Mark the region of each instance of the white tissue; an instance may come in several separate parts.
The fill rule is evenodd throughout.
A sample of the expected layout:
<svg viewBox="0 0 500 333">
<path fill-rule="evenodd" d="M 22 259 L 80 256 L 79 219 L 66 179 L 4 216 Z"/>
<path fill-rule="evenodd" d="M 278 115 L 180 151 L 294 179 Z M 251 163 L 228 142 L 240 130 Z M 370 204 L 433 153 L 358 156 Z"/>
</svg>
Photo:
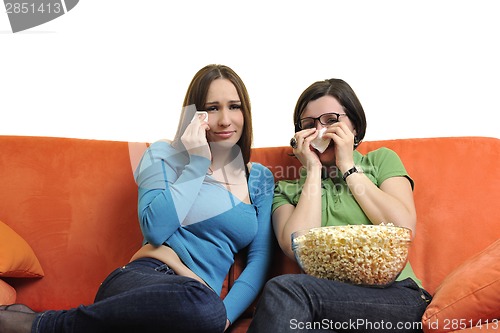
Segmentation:
<svg viewBox="0 0 500 333">
<path fill-rule="evenodd" d="M 326 130 L 326 129 L 324 126 L 319 132 L 317 137 L 311 142 L 311 146 L 321 153 L 322 153 L 326 150 L 330 143 L 330 140 L 332 139 L 327 138 L 323 139 L 323 135 Z"/>
<path fill-rule="evenodd" d="M 191 122 L 193 121 L 201 115 L 204 114 L 205 116 L 203 120 L 204 122 L 208 122 L 208 112 L 204 111 L 197 111 L 191 121 Z"/>
</svg>

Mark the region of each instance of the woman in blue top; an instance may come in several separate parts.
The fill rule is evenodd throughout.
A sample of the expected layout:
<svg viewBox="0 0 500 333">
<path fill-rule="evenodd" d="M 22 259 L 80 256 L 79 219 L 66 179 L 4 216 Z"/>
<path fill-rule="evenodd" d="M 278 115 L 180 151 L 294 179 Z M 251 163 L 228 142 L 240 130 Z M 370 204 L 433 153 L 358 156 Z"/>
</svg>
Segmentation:
<svg viewBox="0 0 500 333">
<path fill-rule="evenodd" d="M 102 284 L 96 296 L 94 304 L 65 311 L 49 311 L 34 313 L 24 305 L 13 305 L 0 312 L 0 329 L 2 333 L 25 332 L 177 332 L 224 332 L 253 301 L 264 284 L 269 263 L 272 237 L 270 215 L 274 184 L 273 176 L 267 168 L 259 164 L 249 162 L 252 137 L 252 128 L 249 97 L 243 82 L 233 70 L 224 65 L 210 65 L 201 69 L 194 77 L 187 91 L 177 133 L 173 140 L 153 143 L 144 154 L 135 174 L 139 189 L 138 212 L 144 243 L 128 264 L 112 272 Z M 223 282 L 234 260 L 234 255 L 243 249 L 247 250 L 247 265 L 224 299 L 220 298 Z"/>
<path fill-rule="evenodd" d="M 291 181 L 279 181 L 276 187 L 272 211 L 274 231 L 281 248 L 288 257 L 295 261 L 291 246 L 291 234 L 296 231 L 316 227 L 355 224 L 377 224 L 390 222 L 411 229 L 415 235 L 416 215 L 413 197 L 413 181 L 407 173 L 400 159 L 394 151 L 382 148 L 363 155 L 355 150 L 364 137 L 366 128 L 365 113 L 355 93 L 347 83 L 337 78 L 313 83 L 299 97 L 294 114 L 295 134 L 290 143 L 294 154 L 303 166 L 300 179 Z M 395 283 L 385 288 L 371 288 L 319 278 L 304 274 L 279 276 L 267 282 L 248 332 L 390 332 L 417 332 L 421 330 L 421 319 L 431 296 L 426 292 L 408 264 Z M 321 133 L 324 141 L 316 140 Z"/>
</svg>

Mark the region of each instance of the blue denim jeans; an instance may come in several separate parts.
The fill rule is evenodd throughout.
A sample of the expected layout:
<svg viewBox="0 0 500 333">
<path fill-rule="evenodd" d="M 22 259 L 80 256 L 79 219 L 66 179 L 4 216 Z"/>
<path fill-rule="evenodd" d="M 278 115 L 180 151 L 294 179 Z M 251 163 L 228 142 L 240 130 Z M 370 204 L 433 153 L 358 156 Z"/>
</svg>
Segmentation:
<svg viewBox="0 0 500 333">
<path fill-rule="evenodd" d="M 412 279 L 396 282 L 385 288 L 364 287 L 323 279 L 316 278 L 305 274 L 291 274 L 276 277 L 267 282 L 260 299 L 248 333 L 267 332 L 279 333 L 284 332 L 362 332 L 366 333 L 371 332 L 385 333 L 390 332 L 422 332 L 421 318 L 431 298 L 430 294 L 420 288 Z"/>
<path fill-rule="evenodd" d="M 226 320 L 226 311 L 221 299 L 214 291 L 194 279 L 176 275 L 170 267 L 155 259 L 143 258 L 132 262 L 112 272 L 100 286 L 93 304 L 86 306 L 82 305 L 74 309 L 57 311 L 46 311 L 38 314 L 33 324 L 32 333 L 38 333 L 51 332 L 58 333 L 143 332 L 215 332 L 220 333 L 224 331 Z"/>
</svg>

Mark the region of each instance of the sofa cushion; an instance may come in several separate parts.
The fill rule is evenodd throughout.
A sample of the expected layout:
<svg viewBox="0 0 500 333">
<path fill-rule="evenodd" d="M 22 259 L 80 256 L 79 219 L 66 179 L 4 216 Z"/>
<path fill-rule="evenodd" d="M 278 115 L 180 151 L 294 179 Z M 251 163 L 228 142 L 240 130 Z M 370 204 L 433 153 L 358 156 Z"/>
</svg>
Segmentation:
<svg viewBox="0 0 500 333">
<path fill-rule="evenodd" d="M 38 259 L 33 250 L 25 240 L 6 224 L 0 221 L 0 276 L 7 277 L 14 277 L 18 278 L 27 277 L 43 277 L 44 273 Z"/>
<path fill-rule="evenodd" d="M 6 305 L 15 303 L 16 299 L 16 293 L 15 289 L 4 281 L 0 279 L 0 305 Z"/>
<path fill-rule="evenodd" d="M 489 323 L 500 328 L 498 321 L 500 317 L 500 240 L 498 240 L 485 249 L 466 261 L 446 277 L 438 287 L 431 302 L 425 312 L 422 319 L 423 327 L 425 332 L 449 332 L 465 328 L 477 326 L 480 322 Z"/>
</svg>

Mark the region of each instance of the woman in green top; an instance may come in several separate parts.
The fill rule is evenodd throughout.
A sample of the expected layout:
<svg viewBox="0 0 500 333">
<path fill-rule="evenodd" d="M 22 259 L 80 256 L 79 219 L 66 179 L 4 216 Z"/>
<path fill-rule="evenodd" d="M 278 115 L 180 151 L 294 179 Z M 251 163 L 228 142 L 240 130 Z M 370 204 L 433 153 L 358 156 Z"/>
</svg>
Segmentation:
<svg viewBox="0 0 500 333">
<path fill-rule="evenodd" d="M 273 204 L 273 226 L 280 247 L 287 256 L 295 260 L 291 247 L 291 234 L 296 231 L 315 227 L 354 224 L 377 224 L 390 222 L 410 229 L 415 235 L 416 215 L 413 197 L 413 182 L 396 153 L 384 147 L 364 155 L 355 150 L 365 136 L 366 122 L 364 110 L 352 88 L 344 80 L 331 79 L 314 83 L 305 90 L 299 98 L 294 111 L 295 134 L 290 143 L 294 154 L 304 166 L 299 180 L 277 182 Z M 275 277 L 267 283 L 248 332 L 299 332 L 303 331 L 364 332 L 418 332 L 422 330 L 421 318 L 432 297 L 422 287 L 408 263 L 398 280 L 385 288 L 372 288 L 319 278 L 304 274 L 292 274 Z M 328 142 L 326 148 L 316 144 L 320 135 Z"/>
</svg>

